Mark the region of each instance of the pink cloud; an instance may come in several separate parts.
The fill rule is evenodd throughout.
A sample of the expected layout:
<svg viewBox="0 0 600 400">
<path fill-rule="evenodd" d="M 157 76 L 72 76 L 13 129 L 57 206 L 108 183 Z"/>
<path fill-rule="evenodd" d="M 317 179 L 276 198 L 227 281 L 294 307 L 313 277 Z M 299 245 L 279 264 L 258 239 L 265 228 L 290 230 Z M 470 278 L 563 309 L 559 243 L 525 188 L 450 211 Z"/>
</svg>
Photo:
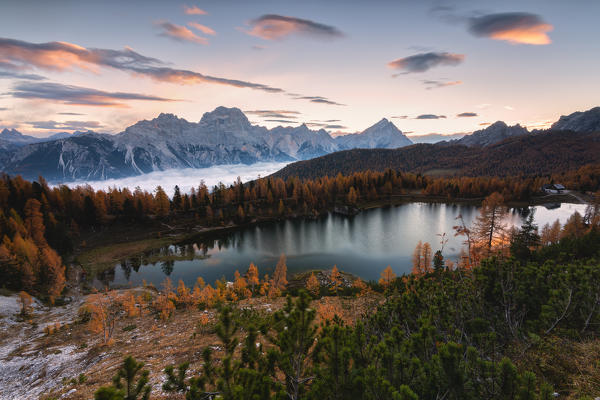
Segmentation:
<svg viewBox="0 0 600 400">
<path fill-rule="evenodd" d="M 204 45 L 208 44 L 208 39 L 197 35 L 185 26 L 176 25 L 165 21 L 161 21 L 156 24 L 162 29 L 160 36 L 168 37 L 174 40 L 178 41 L 182 41 L 195 43 Z"/>
<path fill-rule="evenodd" d="M 190 15 L 205 15 L 208 13 L 196 6 L 184 6 L 184 10 L 185 14 Z"/>
<path fill-rule="evenodd" d="M 488 37 L 495 40 L 507 41 L 514 44 L 546 45 L 552 43 L 548 33 L 554 29 L 552 25 L 543 21 L 541 17 L 535 14 L 514 12 L 512 13 L 501 13 L 485 15 L 471 19 L 470 24 L 469 31 L 476 36 L 483 37 Z"/>
<path fill-rule="evenodd" d="M 34 43 L 0 37 L 0 63 L 4 63 L 13 69 L 25 70 L 34 67 L 45 70 L 56 70 L 61 71 L 76 67 L 89 70 L 95 70 L 101 67 L 107 67 L 150 78 L 159 81 L 183 84 L 190 84 L 207 83 L 259 90 L 272 93 L 283 93 L 283 89 L 269 86 L 264 84 L 235 79 L 224 78 L 207 75 L 195 71 L 171 68 L 164 62 L 158 59 L 142 55 L 129 48 L 121 50 L 92 48 L 85 48 L 71 43 L 59 42 Z"/>
<path fill-rule="evenodd" d="M 194 22 L 189 22 L 188 25 L 197 30 L 205 34 L 211 35 L 215 35 L 216 33 L 213 29 L 207 26 Z"/>
</svg>

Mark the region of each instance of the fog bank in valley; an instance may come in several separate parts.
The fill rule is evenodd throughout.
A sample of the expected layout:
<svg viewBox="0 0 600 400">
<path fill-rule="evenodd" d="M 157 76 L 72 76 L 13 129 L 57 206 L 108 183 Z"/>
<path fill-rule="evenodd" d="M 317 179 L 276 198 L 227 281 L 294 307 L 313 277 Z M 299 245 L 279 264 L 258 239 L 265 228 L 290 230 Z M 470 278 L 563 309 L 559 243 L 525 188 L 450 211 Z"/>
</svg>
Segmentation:
<svg viewBox="0 0 600 400">
<path fill-rule="evenodd" d="M 250 165 L 239 164 L 231 165 L 220 165 L 207 168 L 196 169 L 192 168 L 157 171 L 150 173 L 131 177 L 98 181 L 85 181 L 69 182 L 65 184 L 71 187 L 83 185 L 89 185 L 96 190 L 105 190 L 112 187 L 134 189 L 139 186 L 142 190 L 153 192 L 157 186 L 161 185 L 168 195 L 172 196 L 175 185 L 179 186 L 182 193 L 189 193 L 192 187 L 197 187 L 203 179 L 209 189 L 221 182 L 227 185 L 232 184 L 239 176 L 243 182 L 254 180 L 259 176 L 263 177 L 271 174 L 286 166 L 288 163 L 268 162 L 260 162 Z"/>
</svg>

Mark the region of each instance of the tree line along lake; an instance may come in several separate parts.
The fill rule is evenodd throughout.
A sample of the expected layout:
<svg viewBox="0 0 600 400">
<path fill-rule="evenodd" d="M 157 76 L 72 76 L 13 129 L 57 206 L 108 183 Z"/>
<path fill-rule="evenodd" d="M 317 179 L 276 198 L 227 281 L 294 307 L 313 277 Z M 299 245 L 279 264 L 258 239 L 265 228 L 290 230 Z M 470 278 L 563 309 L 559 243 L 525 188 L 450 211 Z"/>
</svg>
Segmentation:
<svg viewBox="0 0 600 400">
<path fill-rule="evenodd" d="M 441 235 L 445 233 L 448 240 L 444 247 L 444 257 L 456 261 L 464 238 L 454 236 L 454 226 L 458 224 L 457 218 L 460 214 L 469 227 L 479 213 L 479 207 L 471 205 L 426 203 L 410 203 L 401 205 L 370 209 L 353 216 L 346 216 L 330 213 L 317 219 L 296 219 L 265 223 L 188 240 L 125 259 L 113 268 L 105 270 L 96 277 L 96 285 L 121 286 L 139 286 L 145 281 L 158 287 L 168 276 L 175 284 L 180 280 L 191 287 L 199 276 L 211 284 L 223 277 L 231 281 L 236 270 L 243 274 L 251 262 L 257 265 L 261 277 L 266 273 L 271 275 L 281 254 L 287 255 L 288 276 L 308 270 L 330 269 L 335 265 L 341 270 L 355 275 L 365 280 L 377 280 L 384 269 L 390 265 L 396 274 L 409 273 L 412 267 L 412 254 L 418 242 L 429 242 L 434 252 L 441 247 Z M 547 223 L 551 224 L 558 219 L 563 224 L 576 211 L 584 215 L 586 204 L 563 203 L 558 205 L 510 209 L 506 224 L 520 226 L 531 211 L 535 212 L 535 222 L 540 228 Z"/>
</svg>

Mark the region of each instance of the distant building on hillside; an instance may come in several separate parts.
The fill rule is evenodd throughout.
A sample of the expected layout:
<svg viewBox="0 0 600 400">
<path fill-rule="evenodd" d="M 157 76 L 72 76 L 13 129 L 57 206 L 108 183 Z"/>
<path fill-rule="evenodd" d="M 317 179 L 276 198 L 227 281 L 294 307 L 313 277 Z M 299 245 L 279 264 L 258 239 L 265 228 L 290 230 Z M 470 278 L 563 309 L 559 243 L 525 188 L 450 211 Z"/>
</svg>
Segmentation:
<svg viewBox="0 0 600 400">
<path fill-rule="evenodd" d="M 563 192 L 566 188 L 564 185 L 560 184 L 546 184 L 542 186 L 542 191 L 546 193 L 553 194 L 559 194 Z"/>
</svg>

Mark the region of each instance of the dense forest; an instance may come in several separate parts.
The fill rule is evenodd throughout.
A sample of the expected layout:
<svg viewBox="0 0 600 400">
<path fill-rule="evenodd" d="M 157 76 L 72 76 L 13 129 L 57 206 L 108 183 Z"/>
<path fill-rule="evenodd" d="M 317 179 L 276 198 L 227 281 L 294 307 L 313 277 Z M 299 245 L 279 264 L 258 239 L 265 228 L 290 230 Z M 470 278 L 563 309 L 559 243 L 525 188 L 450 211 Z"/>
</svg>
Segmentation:
<svg viewBox="0 0 600 400">
<path fill-rule="evenodd" d="M 194 288 L 197 301 L 181 283 L 177 291 L 167 285 L 149 308 L 155 317 L 166 319 L 164 301 L 171 303 L 169 314 L 189 303 L 201 309 L 216 306 L 220 314 L 213 325 L 206 323 L 202 329 L 216 333 L 220 341 L 219 351 L 209 346 L 179 365 L 165 365 L 161 395 L 176 399 L 390 399 L 489 399 L 548 400 L 558 396 L 585 399 L 600 388 L 592 379 L 576 385 L 570 382 L 566 349 L 597 339 L 600 327 L 600 213 L 597 207 L 589 224 L 573 218 L 561 229 L 558 241 L 544 244 L 530 218 L 520 229 L 514 231 L 509 242 L 486 242 L 483 228 L 495 230 L 492 213 L 498 205 L 495 196 L 488 199 L 472 233 L 473 244 L 488 250 L 487 256 L 477 262 L 448 268 L 440 252 L 432 258 L 426 243 L 415 248 L 414 273 L 397 278 L 387 269 L 378 283 L 339 289 L 332 269 L 332 280 L 324 291 L 309 279 L 306 290 L 287 290 L 287 304 L 273 315 L 237 307 L 224 293 L 246 292 L 245 296 L 261 296 L 258 286 L 247 284 L 256 277 L 252 264 L 245 278 L 237 276 L 235 287 L 218 286 L 223 295 L 201 296 L 208 286 Z M 309 305 L 311 300 L 327 296 L 361 296 L 371 290 L 383 292 L 386 300 L 373 312 L 363 316 L 355 323 L 347 323 L 334 311 L 318 325 L 314 320 L 318 311 Z M 96 400 L 148 398 L 153 392 L 143 364 L 127 356 L 110 386 L 102 387 L 95 392 Z M 277 269 L 286 268 L 283 257 Z"/>
<path fill-rule="evenodd" d="M 282 178 L 296 177 L 314 179 L 323 176 L 335 176 L 339 173 L 345 174 L 370 170 L 377 171 L 392 169 L 397 171 L 436 175 L 469 176 L 495 176 L 499 177 L 520 176 L 546 176 L 574 170 L 589 164 L 597 165 L 600 152 L 600 135 L 594 134 L 559 131 L 549 131 L 540 133 L 509 138 L 499 143 L 484 147 L 470 147 L 448 143 L 428 144 L 421 144 L 395 149 L 358 149 L 338 152 L 313 159 L 294 163 L 277 172 L 274 176 Z"/>
<path fill-rule="evenodd" d="M 171 199 L 160 186 L 152 194 L 145 191 L 113 188 L 107 191 L 95 190 L 85 186 L 72 189 L 66 186 L 51 187 L 41 178 L 36 182 L 30 182 L 18 177 L 1 176 L 0 181 L 0 278 L 3 286 L 15 290 L 24 290 L 53 299 L 61 293 L 65 283 L 65 268 L 61 259 L 69 256 L 80 243 L 80 233 L 92 230 L 110 230 L 112 226 L 126 224 L 144 229 L 154 221 L 183 220 L 207 227 L 247 223 L 261 218 L 310 217 L 341 207 L 356 209 L 366 202 L 388 201 L 397 195 L 416 194 L 438 197 L 443 200 L 464 199 L 480 199 L 497 191 L 505 201 L 529 200 L 543 184 L 558 181 L 571 188 L 586 191 L 596 191 L 600 186 L 600 166 L 587 166 L 571 172 L 550 176 L 530 178 L 504 178 L 462 177 L 436 178 L 391 170 L 380 172 L 367 171 L 308 180 L 269 177 L 245 183 L 239 180 L 230 186 L 221 184 L 210 189 L 202 183 L 190 192 L 182 194 L 177 186 Z"/>
<path fill-rule="evenodd" d="M 102 346 L 110 346 L 116 322 L 131 315 L 167 321 L 178 310 L 219 309 L 217 321 L 206 320 L 201 332 L 214 332 L 221 342 L 217 350 L 207 346 L 202 352 L 188 355 L 189 362 L 165 367 L 162 391 L 172 398 L 201 399 L 346 399 L 550 399 L 559 393 L 589 395 L 600 388 L 592 382 L 574 387 L 567 360 L 558 365 L 547 361 L 561 358 L 560 349 L 596 341 L 600 324 L 600 197 L 597 193 L 584 215 L 574 214 L 564 225 L 554 224 L 537 229 L 532 214 L 520 229 L 511 229 L 503 224 L 507 199 L 527 198 L 551 178 L 506 179 L 502 178 L 434 178 L 389 170 L 307 180 L 268 178 L 209 189 L 203 184 L 187 195 L 177 190 L 171 199 L 160 186 L 154 193 L 124 190 L 95 191 L 86 186 L 73 189 L 4 176 L 0 182 L 2 242 L 0 249 L 2 282 L 10 289 L 23 290 L 51 301 L 60 295 L 65 285 L 63 257 L 67 258 L 78 243 L 78 231 L 110 229 L 115 224 L 128 224 L 142 229 L 155 221 L 192 220 L 205 226 L 247 222 L 250 218 L 317 214 L 338 205 L 359 206 L 362 201 L 376 200 L 411 191 L 447 197 L 485 197 L 474 225 L 467 227 L 459 217 L 453 232 L 464 240 L 463 252 L 457 260 L 444 259 L 444 238 L 435 254 L 430 243 L 418 243 L 413 258 L 413 273 L 397 278 L 390 268 L 385 269 L 379 282 L 366 283 L 357 278 L 350 286 L 341 284 L 340 273 L 334 266 L 325 284 L 311 274 L 304 283 L 306 290 L 288 286 L 284 256 L 271 277 L 260 278 L 256 266 L 236 275 L 233 283 L 217 281 L 214 287 L 200 280 L 192 289 L 180 282 L 176 290 L 170 282 L 139 297 L 111 290 L 90 295 L 80 311 L 80 319 L 102 335 Z M 100 387 L 94 395 L 97 400 L 149 398 L 153 391 L 142 363 L 126 357 L 111 386 Z M 311 300 L 331 296 L 364 296 L 371 291 L 383 293 L 377 307 L 352 323 L 339 317 L 336 309 L 309 307 Z M 275 298 L 288 295 L 286 306 L 270 315 L 237 306 L 240 300 L 261 297 Z M 561 178 L 572 188 L 590 183 L 586 167 Z M 21 299 L 24 311 L 32 300 L 23 291 Z M 46 327 L 48 336 L 61 328 Z"/>
</svg>

